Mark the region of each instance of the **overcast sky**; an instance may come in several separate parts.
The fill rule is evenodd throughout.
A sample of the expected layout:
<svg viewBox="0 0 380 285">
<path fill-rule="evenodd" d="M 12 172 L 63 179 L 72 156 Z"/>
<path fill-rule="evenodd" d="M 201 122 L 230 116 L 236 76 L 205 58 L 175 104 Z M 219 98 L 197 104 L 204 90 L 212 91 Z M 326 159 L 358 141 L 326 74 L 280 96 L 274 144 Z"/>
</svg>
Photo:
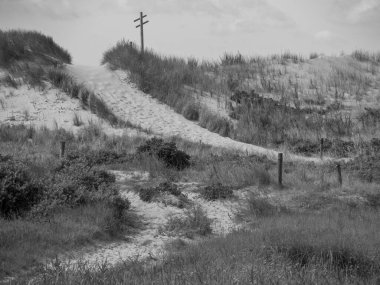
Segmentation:
<svg viewBox="0 0 380 285">
<path fill-rule="evenodd" d="M 0 29 L 28 29 L 40 31 L 51 36 L 62 46 L 69 50 L 76 64 L 96 65 L 100 63 L 103 52 L 114 45 L 118 40 L 123 39 L 139 42 L 139 30 L 134 27 L 133 20 L 138 17 L 141 10 L 146 13 L 150 22 L 145 27 L 145 45 L 163 54 L 186 56 L 194 56 L 198 58 L 217 59 L 225 52 L 240 52 L 245 55 L 264 55 L 288 51 L 305 54 L 312 52 L 321 52 L 327 54 L 338 54 L 343 51 L 349 53 L 355 49 L 364 49 L 372 51 L 380 51 L 380 0 L 0 0 Z"/>
</svg>

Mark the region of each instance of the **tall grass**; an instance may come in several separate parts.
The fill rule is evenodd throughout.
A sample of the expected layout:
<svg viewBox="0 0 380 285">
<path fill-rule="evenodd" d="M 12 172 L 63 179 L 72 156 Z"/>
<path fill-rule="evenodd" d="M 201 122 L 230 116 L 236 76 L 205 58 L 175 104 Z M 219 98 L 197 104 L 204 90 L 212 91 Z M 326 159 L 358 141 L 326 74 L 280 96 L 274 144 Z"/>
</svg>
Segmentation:
<svg viewBox="0 0 380 285">
<path fill-rule="evenodd" d="M 305 214 L 286 215 L 262 218 L 257 221 L 254 231 L 236 232 L 223 237 L 203 242 L 197 245 L 188 246 L 179 253 L 170 255 L 159 264 L 127 263 L 114 268 L 103 266 L 102 271 L 90 272 L 85 265 L 74 271 L 62 267 L 47 271 L 38 279 L 37 284 L 48 284 L 53 281 L 57 284 L 183 284 L 377 284 L 379 280 L 380 265 L 379 254 L 379 236 L 380 228 L 378 211 L 341 210 L 337 212 L 327 212 L 309 215 Z"/>
<path fill-rule="evenodd" d="M 72 58 L 68 52 L 54 42 L 52 38 L 35 31 L 14 30 L 4 31 L 0 30 L 0 66 L 8 67 L 12 64 L 18 61 L 28 61 L 43 64 L 51 64 L 57 61 L 64 63 L 71 63 Z"/>
<path fill-rule="evenodd" d="M 312 62 L 302 56 L 286 52 L 282 54 L 265 57 L 245 57 L 239 53 L 235 55 L 226 53 L 218 62 L 199 62 L 192 58 L 188 60 L 174 57 L 165 57 L 148 49 L 142 57 L 135 44 L 123 41 L 104 53 L 103 62 L 110 64 L 111 68 L 118 68 L 130 71 L 132 78 L 142 90 L 149 93 L 191 120 L 198 120 L 200 125 L 211 131 L 243 142 L 275 147 L 284 146 L 294 151 L 302 151 L 302 145 L 317 144 L 322 136 L 334 140 L 352 140 L 359 135 L 376 133 L 374 126 L 361 127 L 354 111 L 346 110 L 343 114 L 345 95 L 353 95 L 359 103 L 373 85 L 373 75 L 377 68 L 370 68 L 362 61 L 367 60 L 374 62 L 376 55 L 357 52 L 351 57 L 329 58 L 319 58 L 309 67 L 306 63 Z M 231 118 L 223 118 L 196 103 L 196 99 L 189 90 L 203 94 L 204 91 L 218 102 L 223 102 Z M 240 103 L 233 99 L 237 93 L 245 92 L 247 96 Z M 270 93 L 275 99 L 263 97 L 263 93 Z M 301 71 L 293 70 L 296 64 Z M 331 151 L 332 155 L 341 155 Z M 308 151 L 309 155 L 316 151 Z"/>
<path fill-rule="evenodd" d="M 131 42 L 121 41 L 114 47 L 104 53 L 102 63 L 108 63 L 113 68 L 117 68 L 130 71 L 133 80 L 142 91 L 150 94 L 162 102 L 170 106 L 177 112 L 183 115 L 188 119 L 193 120 L 200 118 L 203 126 L 211 126 L 212 130 L 225 136 L 227 126 L 225 120 L 216 114 L 211 114 L 206 110 L 202 110 L 193 97 L 188 95 L 183 89 L 185 85 L 194 86 L 200 85 L 204 86 L 209 85 L 211 80 L 201 74 L 202 67 L 192 59 L 187 62 L 183 59 L 172 57 L 167 57 L 161 56 L 150 50 L 146 50 L 142 57 L 139 50 L 135 44 Z M 224 126 L 222 128 L 216 127 L 220 125 Z"/>
</svg>

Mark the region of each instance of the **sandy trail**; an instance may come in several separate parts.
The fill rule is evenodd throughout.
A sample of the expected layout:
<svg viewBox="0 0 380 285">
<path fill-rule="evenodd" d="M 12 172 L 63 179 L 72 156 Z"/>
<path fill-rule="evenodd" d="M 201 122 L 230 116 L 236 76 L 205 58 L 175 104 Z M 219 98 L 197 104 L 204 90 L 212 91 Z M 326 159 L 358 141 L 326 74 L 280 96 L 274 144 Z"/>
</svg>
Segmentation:
<svg viewBox="0 0 380 285">
<path fill-rule="evenodd" d="M 75 267 L 83 262 L 91 268 L 95 268 L 100 264 L 105 263 L 113 265 L 123 262 L 142 260 L 147 260 L 160 261 L 166 253 L 165 245 L 179 237 L 189 243 L 194 243 L 198 239 L 190 239 L 180 235 L 166 233 L 165 231 L 161 230 L 172 216 L 180 217 L 184 217 L 186 210 L 161 202 L 153 202 L 149 203 L 142 201 L 133 189 L 134 185 L 142 184 L 149 180 L 149 173 L 134 171 L 111 171 L 115 176 L 120 189 L 121 197 L 128 199 L 131 203 L 131 210 L 140 217 L 143 227 L 138 233 L 131 236 L 127 234 L 127 241 L 119 241 L 111 243 L 100 243 L 93 247 L 87 247 L 81 250 L 67 253 L 60 257 L 63 262 Z M 200 187 L 195 183 L 180 183 L 179 188 L 189 199 L 193 205 L 200 205 L 207 215 L 212 221 L 211 226 L 213 234 L 220 235 L 226 234 L 245 226 L 235 220 L 235 215 L 242 205 L 245 195 L 242 191 L 235 191 L 235 199 L 222 201 L 205 201 L 196 190 Z"/>
<path fill-rule="evenodd" d="M 276 151 L 253 145 L 236 141 L 211 132 L 195 123 L 186 119 L 181 115 L 177 113 L 168 106 L 159 102 L 155 99 L 139 90 L 129 81 L 126 73 L 121 71 L 111 71 L 105 66 L 90 67 L 86 66 L 68 65 L 66 67 L 69 73 L 79 82 L 84 84 L 103 100 L 116 116 L 124 120 L 140 126 L 151 131 L 155 134 L 166 137 L 177 136 L 190 141 L 203 143 L 219 147 L 241 151 L 245 153 L 265 156 L 273 160 L 277 159 L 278 152 Z M 320 163 L 321 159 L 313 157 L 306 157 L 285 153 L 285 158 L 289 160 Z"/>
</svg>

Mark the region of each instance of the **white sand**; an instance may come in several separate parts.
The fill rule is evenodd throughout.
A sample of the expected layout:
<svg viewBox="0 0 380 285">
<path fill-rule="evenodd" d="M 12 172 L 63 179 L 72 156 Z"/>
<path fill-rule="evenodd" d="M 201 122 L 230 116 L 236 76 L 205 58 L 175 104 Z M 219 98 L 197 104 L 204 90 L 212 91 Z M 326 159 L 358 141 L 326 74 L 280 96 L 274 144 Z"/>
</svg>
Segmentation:
<svg viewBox="0 0 380 285">
<path fill-rule="evenodd" d="M 65 93 L 53 87 L 49 86 L 44 90 L 40 90 L 23 85 L 17 88 L 17 89 L 0 85 L 0 123 L 11 125 L 21 125 L 32 126 L 37 128 L 44 127 L 51 129 L 62 128 L 75 134 L 89 124 L 94 124 L 100 127 L 106 135 L 115 135 L 119 136 L 125 134 L 133 136 L 143 134 L 133 129 L 120 129 L 114 128 L 108 123 L 89 111 L 82 108 L 79 100 L 71 98 Z M 83 124 L 80 126 L 74 126 L 74 116 L 77 116 Z"/>
<path fill-rule="evenodd" d="M 163 256 L 166 252 L 165 245 L 179 237 L 178 235 L 169 235 L 160 229 L 166 224 L 171 216 L 184 217 L 185 209 L 180 209 L 176 207 L 159 202 L 153 202 L 149 203 L 142 201 L 129 185 L 141 182 L 149 180 L 149 174 L 135 171 L 112 171 L 116 178 L 119 184 L 122 197 L 127 198 L 131 203 L 131 210 L 140 217 L 145 227 L 127 241 L 121 241 L 110 243 L 101 243 L 94 247 L 88 247 L 81 250 L 68 253 L 60 257 L 63 262 L 75 267 L 78 262 L 84 262 L 91 268 L 96 268 L 98 264 L 106 263 L 112 265 L 125 261 L 150 260 L 161 260 Z M 211 225 L 213 234 L 219 235 L 226 234 L 243 227 L 243 224 L 235 221 L 235 213 L 241 208 L 244 195 L 243 191 L 235 191 L 235 199 L 223 201 L 205 201 L 199 194 L 193 191 L 198 189 L 199 185 L 195 183 L 182 183 L 179 186 L 182 191 L 190 200 L 195 205 L 200 205 L 207 215 L 213 221 Z M 191 244 L 196 241 L 181 236 L 181 238 Z"/>
</svg>

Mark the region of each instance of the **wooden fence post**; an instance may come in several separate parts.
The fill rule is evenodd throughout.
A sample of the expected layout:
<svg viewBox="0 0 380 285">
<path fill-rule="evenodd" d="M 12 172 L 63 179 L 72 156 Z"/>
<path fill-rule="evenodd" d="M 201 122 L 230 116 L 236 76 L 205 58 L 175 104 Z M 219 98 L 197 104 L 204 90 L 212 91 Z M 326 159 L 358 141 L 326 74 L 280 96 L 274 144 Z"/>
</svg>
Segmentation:
<svg viewBox="0 0 380 285">
<path fill-rule="evenodd" d="M 278 153 L 278 183 L 281 188 L 283 186 L 282 179 L 283 163 L 283 153 Z"/>
<path fill-rule="evenodd" d="M 65 141 L 61 141 L 60 144 L 60 158 L 64 158 L 65 152 L 65 148 L 66 144 Z"/>
<path fill-rule="evenodd" d="M 339 184 L 340 188 L 342 185 L 342 180 L 341 167 L 340 163 L 338 163 L 336 164 L 337 172 L 337 177 Z"/>
<path fill-rule="evenodd" d="M 324 148 L 323 150 L 324 146 L 324 138 L 321 138 L 320 141 L 320 157 L 321 161 L 323 158 L 323 154 Z"/>
</svg>

